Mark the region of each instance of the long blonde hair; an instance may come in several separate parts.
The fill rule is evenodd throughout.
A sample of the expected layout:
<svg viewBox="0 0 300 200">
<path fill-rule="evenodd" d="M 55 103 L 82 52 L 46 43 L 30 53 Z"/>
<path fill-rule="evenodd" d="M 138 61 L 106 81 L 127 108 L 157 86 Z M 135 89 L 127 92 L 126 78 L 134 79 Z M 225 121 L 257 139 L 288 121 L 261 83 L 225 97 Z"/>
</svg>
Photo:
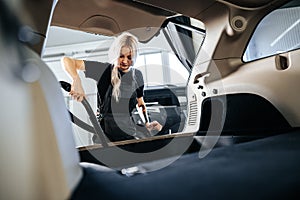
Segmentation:
<svg viewBox="0 0 300 200">
<path fill-rule="evenodd" d="M 132 56 L 132 65 L 133 65 L 136 59 L 137 55 L 137 43 L 138 41 L 136 37 L 131 34 L 127 32 L 124 32 L 116 38 L 110 48 L 108 52 L 108 55 L 110 63 L 112 63 L 114 67 L 113 67 L 111 75 L 111 82 L 113 87 L 112 94 L 112 95 L 118 103 L 120 95 L 120 88 L 121 82 L 120 75 L 118 69 L 118 59 L 120 55 L 121 49 L 123 47 L 127 47 L 130 49 Z"/>
</svg>

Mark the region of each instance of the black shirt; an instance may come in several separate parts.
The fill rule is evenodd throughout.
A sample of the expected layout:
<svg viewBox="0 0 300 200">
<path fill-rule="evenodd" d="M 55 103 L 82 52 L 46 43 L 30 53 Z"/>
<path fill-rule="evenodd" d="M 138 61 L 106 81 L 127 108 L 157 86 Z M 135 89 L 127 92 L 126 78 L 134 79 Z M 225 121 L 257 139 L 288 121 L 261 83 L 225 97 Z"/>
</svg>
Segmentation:
<svg viewBox="0 0 300 200">
<path fill-rule="evenodd" d="M 121 93 L 119 102 L 112 102 L 114 105 L 114 110 L 117 110 L 117 112 L 131 112 L 134 107 L 136 103 L 136 98 L 144 97 L 144 83 L 143 76 L 140 70 L 131 68 L 130 72 L 125 73 L 119 70 L 119 73 L 121 77 L 121 81 L 120 92 Z M 85 74 L 87 78 L 92 78 L 97 82 L 97 86 L 98 92 L 100 99 L 98 102 L 99 107 L 100 103 L 106 101 L 105 96 L 108 91 L 110 97 L 111 95 L 112 86 L 111 81 L 111 73 L 113 66 L 109 63 L 105 63 L 93 61 L 85 61 Z M 109 108 L 109 112 L 111 113 L 111 108 Z M 127 104 L 129 106 L 123 106 Z M 110 99 L 114 99 L 113 97 Z"/>
</svg>

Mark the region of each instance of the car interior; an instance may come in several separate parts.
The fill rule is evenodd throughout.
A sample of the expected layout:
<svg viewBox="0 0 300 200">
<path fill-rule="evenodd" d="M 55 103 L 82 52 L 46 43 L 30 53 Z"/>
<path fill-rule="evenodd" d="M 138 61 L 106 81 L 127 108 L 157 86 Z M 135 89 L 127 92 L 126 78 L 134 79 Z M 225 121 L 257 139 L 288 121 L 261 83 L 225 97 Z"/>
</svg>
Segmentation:
<svg viewBox="0 0 300 200">
<path fill-rule="evenodd" d="M 299 199 L 300 168 L 300 93 L 296 90 L 299 84 L 300 42 L 299 34 L 300 0 L 223 0 L 183 1 L 167 0 L 163 1 L 149 0 L 92 0 L 16 1 L 0 0 L 0 53 L 1 59 L 0 88 L 3 94 L 1 102 L 1 176 L 0 199 L 209 199 Z M 145 138 L 111 142 L 105 139 L 96 118 L 97 96 L 95 82 L 84 78 L 87 97 L 82 103 L 72 100 L 66 88 L 71 80 L 62 69 L 61 60 L 64 56 L 95 61 L 107 62 L 107 51 L 114 38 L 125 30 L 139 38 L 140 54 L 134 67 L 142 71 L 145 81 L 144 97 L 150 119 L 160 121 L 164 129 Z M 144 131 L 137 110 L 132 117 L 140 131 Z M 99 142 L 92 141 L 94 134 L 100 138 Z"/>
</svg>

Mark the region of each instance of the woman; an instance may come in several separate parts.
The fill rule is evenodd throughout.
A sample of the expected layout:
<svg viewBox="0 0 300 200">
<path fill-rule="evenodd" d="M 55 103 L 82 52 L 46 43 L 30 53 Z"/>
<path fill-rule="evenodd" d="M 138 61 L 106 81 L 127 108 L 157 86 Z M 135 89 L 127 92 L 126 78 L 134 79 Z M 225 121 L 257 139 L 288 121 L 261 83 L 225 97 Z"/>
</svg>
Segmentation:
<svg viewBox="0 0 300 200">
<path fill-rule="evenodd" d="M 143 98 L 144 92 L 144 83 L 141 71 L 131 68 L 132 67 L 137 55 L 137 39 L 131 34 L 125 32 L 116 38 L 108 52 L 110 63 L 103 63 L 91 61 L 79 60 L 66 57 L 62 59 L 64 67 L 73 80 L 70 95 L 76 100 L 80 102 L 85 98 L 85 93 L 77 70 L 84 70 L 86 76 L 97 81 L 98 95 L 99 93 L 98 105 L 100 105 L 100 111 L 103 118 L 103 124 L 101 121 L 101 124 L 107 137 L 112 141 L 137 138 L 135 125 L 132 120 L 131 115 L 132 110 L 137 106 L 142 109 L 146 128 L 150 131 L 153 130 L 161 130 L 162 126 L 156 121 L 150 123 L 148 118 L 145 103 Z"/>
</svg>

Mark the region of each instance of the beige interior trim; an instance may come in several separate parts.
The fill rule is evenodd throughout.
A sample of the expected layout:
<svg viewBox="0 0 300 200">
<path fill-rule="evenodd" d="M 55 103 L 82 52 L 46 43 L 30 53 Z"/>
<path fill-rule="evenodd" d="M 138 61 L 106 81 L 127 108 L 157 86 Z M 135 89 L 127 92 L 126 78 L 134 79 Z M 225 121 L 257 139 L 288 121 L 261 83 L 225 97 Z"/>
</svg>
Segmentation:
<svg viewBox="0 0 300 200">
<path fill-rule="evenodd" d="M 297 88 L 300 84 L 300 69 L 298 63 L 300 63 L 300 58 L 299 56 L 300 50 L 296 50 L 285 54 L 289 60 L 289 67 L 283 70 L 278 68 L 276 61 L 277 55 L 255 61 L 243 64 L 238 70 L 227 76 L 222 81 L 215 81 L 207 84 L 207 87 L 212 89 L 215 88 L 219 91 L 218 95 L 224 94 L 247 93 L 256 94 L 263 97 L 269 101 L 280 111 L 290 124 L 291 126 L 295 127 L 300 126 L 300 107 L 298 106 L 300 97 L 300 93 L 297 92 Z M 218 64 L 226 67 L 226 61 Z"/>
<path fill-rule="evenodd" d="M 50 25 L 70 28 L 76 30 L 97 33 L 95 34 L 114 35 L 119 34 L 120 32 L 133 30 L 141 28 L 152 27 L 161 27 L 161 26 L 166 18 L 165 14 L 162 10 L 156 9 L 156 12 L 152 12 L 145 10 L 139 9 L 138 5 L 132 7 L 132 3 L 128 2 L 129 5 L 121 1 L 108 1 L 104 2 L 92 1 L 88 3 L 80 0 L 61 0 L 57 3 L 51 23 Z M 143 34 L 142 38 L 137 35 L 140 41 L 148 40 L 156 34 L 156 32 L 151 32 L 151 34 Z M 154 8 L 149 8 L 149 10 L 153 10 Z M 64 14 L 68 12 L 68 16 Z"/>
</svg>

